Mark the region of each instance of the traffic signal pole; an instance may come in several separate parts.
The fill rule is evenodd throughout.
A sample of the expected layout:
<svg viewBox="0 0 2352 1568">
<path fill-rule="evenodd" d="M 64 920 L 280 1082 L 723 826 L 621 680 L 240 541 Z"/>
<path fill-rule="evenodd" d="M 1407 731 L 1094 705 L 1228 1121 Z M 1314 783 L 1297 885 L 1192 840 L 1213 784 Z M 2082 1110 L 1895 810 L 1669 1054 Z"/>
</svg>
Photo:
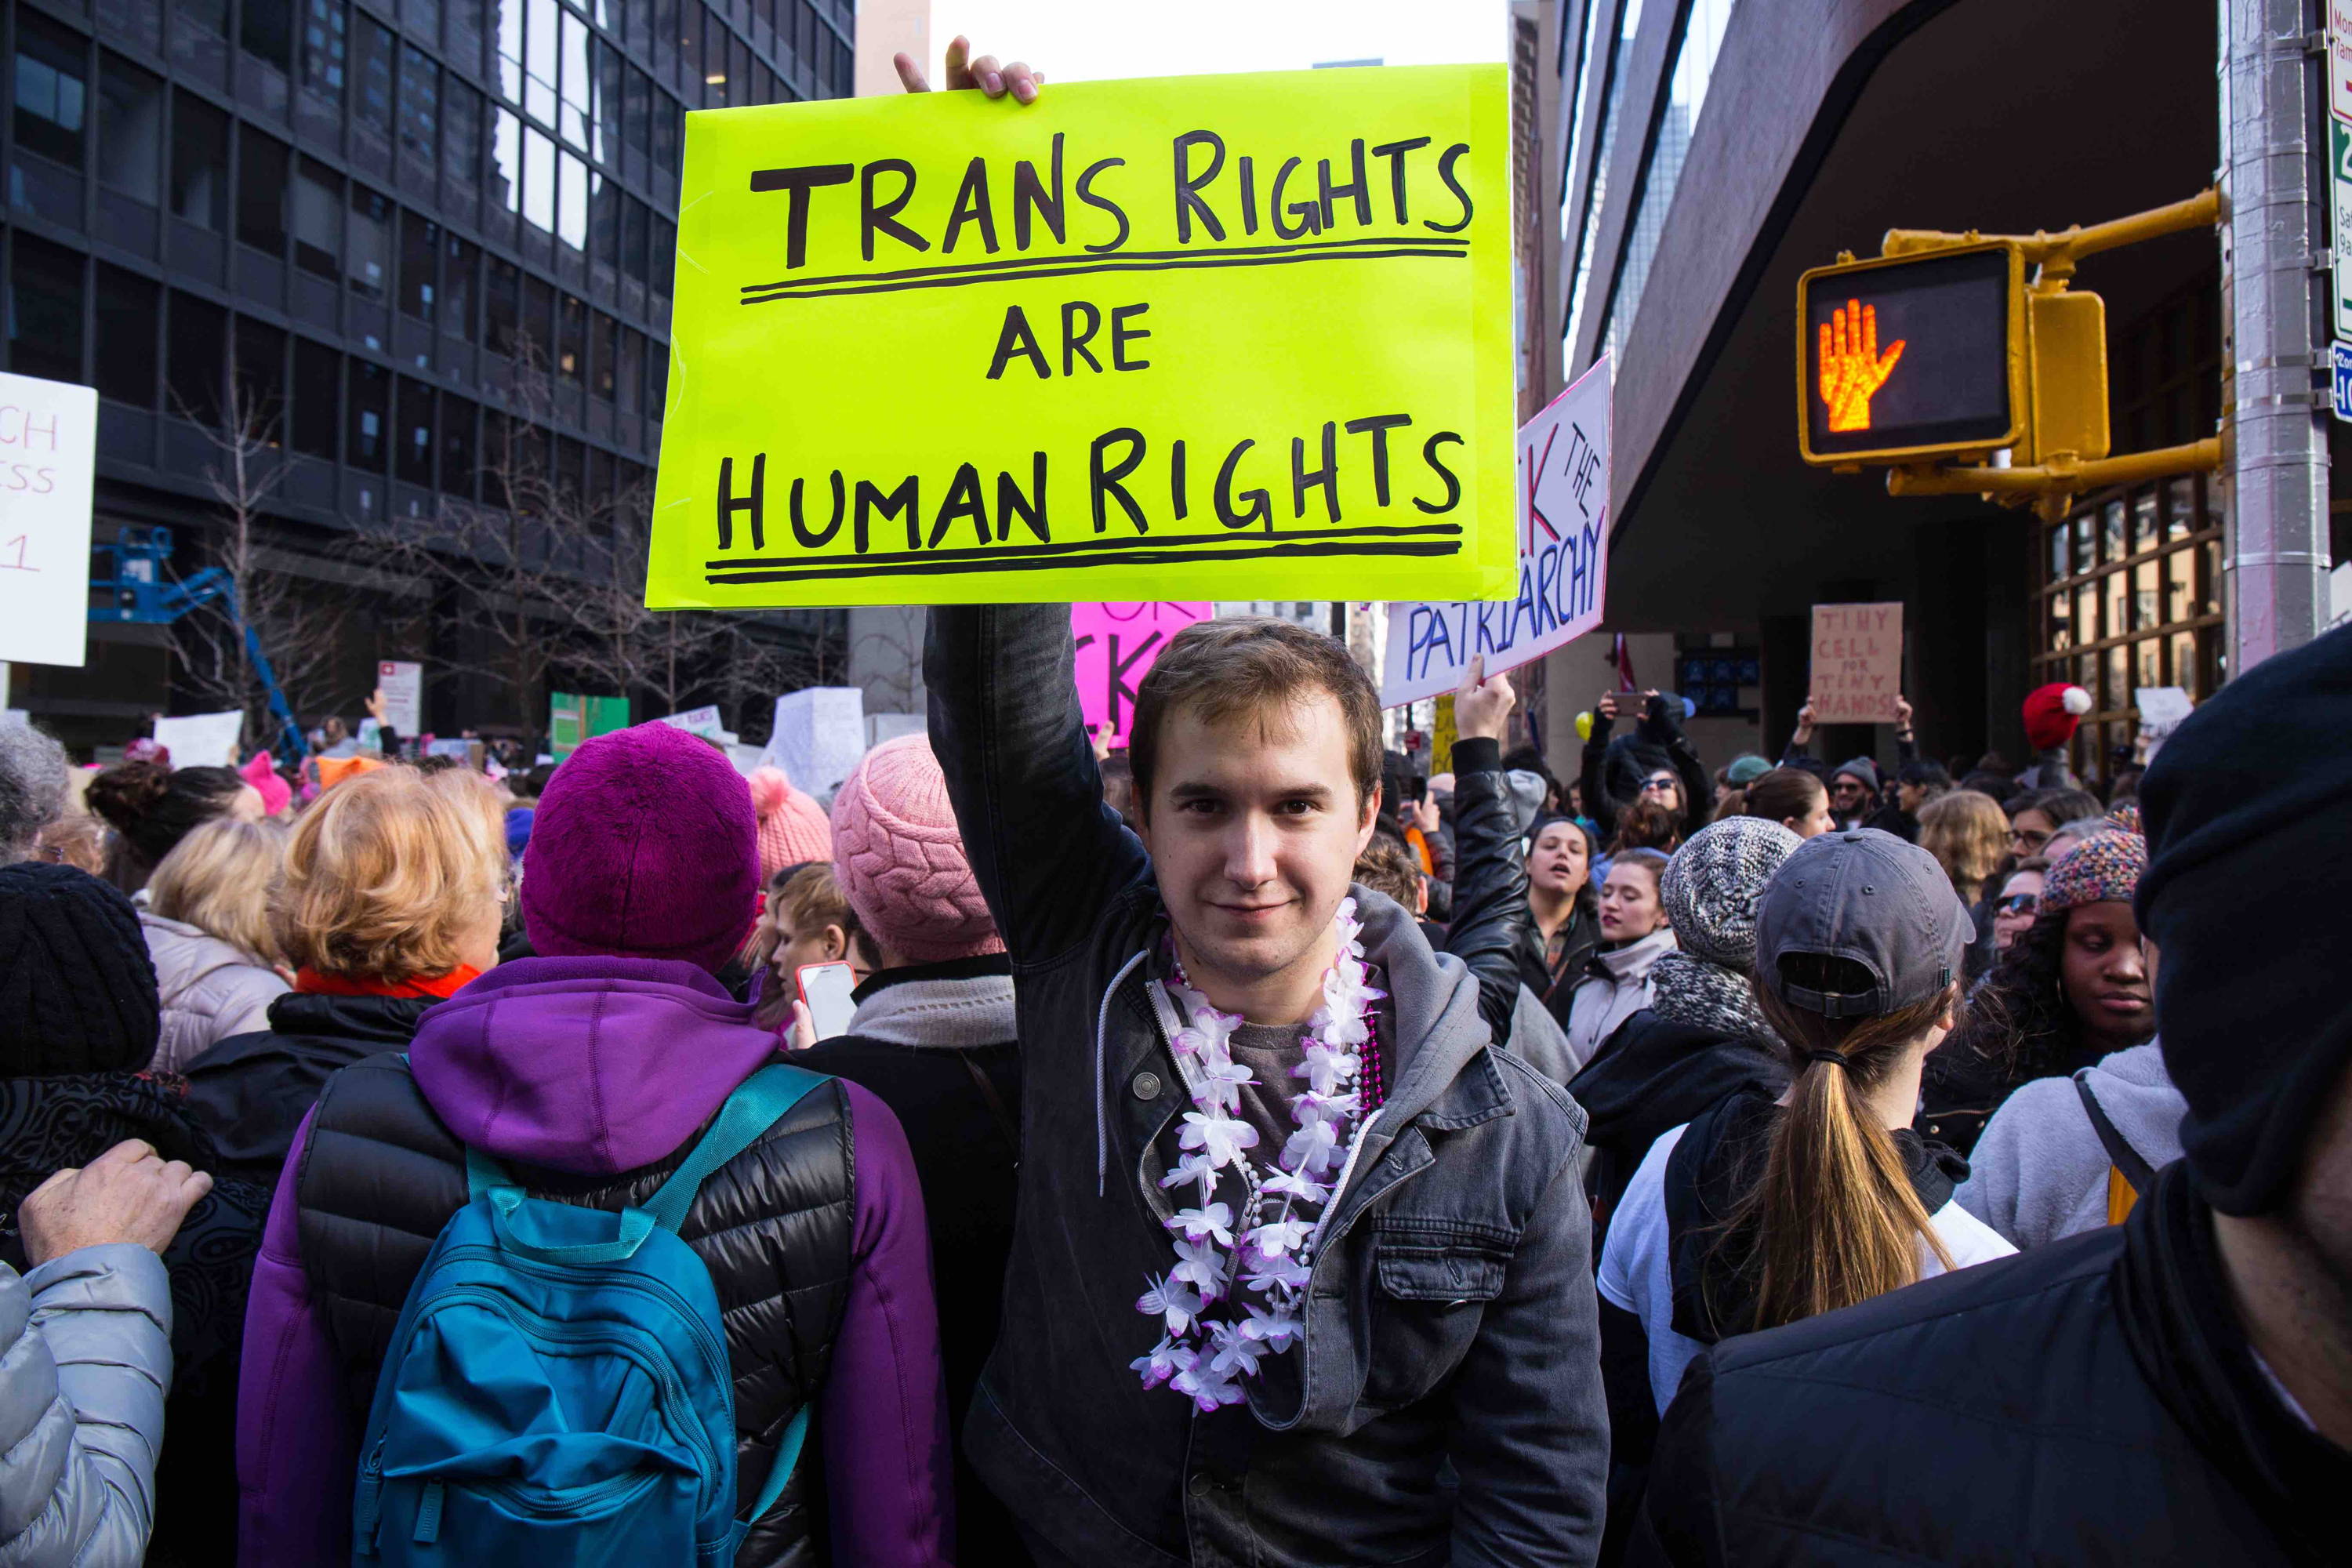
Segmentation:
<svg viewBox="0 0 2352 1568">
<path fill-rule="evenodd" d="M 2221 368 L 2225 433 L 2226 589 L 2231 676 L 2316 636 L 2329 621 L 2326 396 L 2314 391 L 2315 372 L 2326 366 L 2329 339 L 2322 331 L 2323 210 L 2315 199 L 2323 162 L 2311 139 L 2326 126 L 2325 89 L 2312 41 L 2323 24 L 2311 0 L 2220 0 L 2220 183 L 2221 194 Z"/>
</svg>

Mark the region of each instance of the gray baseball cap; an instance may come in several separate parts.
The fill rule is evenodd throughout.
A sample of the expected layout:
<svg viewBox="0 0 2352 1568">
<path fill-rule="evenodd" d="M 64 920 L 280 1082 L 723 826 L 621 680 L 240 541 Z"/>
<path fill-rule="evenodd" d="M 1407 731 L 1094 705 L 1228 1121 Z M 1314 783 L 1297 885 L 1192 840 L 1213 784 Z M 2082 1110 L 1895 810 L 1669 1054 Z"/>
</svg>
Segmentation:
<svg viewBox="0 0 2352 1568">
<path fill-rule="evenodd" d="M 1974 921 L 1936 859 L 1925 850 L 1885 831 L 1864 828 L 1820 835 L 1797 847 L 1773 876 L 1758 910 L 1756 973 L 1787 1004 L 1832 1017 L 1876 1016 L 1934 998 L 1960 975 Z M 1782 974 L 1782 961 L 1792 955 L 1817 955 L 1851 961 L 1868 973 L 1872 984 L 1861 991 L 1832 993 L 1792 984 Z"/>
</svg>

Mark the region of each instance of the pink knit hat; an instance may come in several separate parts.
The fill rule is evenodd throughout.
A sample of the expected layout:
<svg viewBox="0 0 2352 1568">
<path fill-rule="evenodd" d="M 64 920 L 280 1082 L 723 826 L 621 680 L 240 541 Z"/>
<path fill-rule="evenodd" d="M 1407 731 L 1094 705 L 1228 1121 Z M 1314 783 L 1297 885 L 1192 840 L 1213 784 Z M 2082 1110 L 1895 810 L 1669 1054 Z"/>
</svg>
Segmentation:
<svg viewBox="0 0 2352 1568">
<path fill-rule="evenodd" d="M 833 851 L 836 873 L 847 900 L 866 928 L 892 952 L 913 963 L 927 963 L 1004 951 L 971 868 L 946 793 L 944 776 L 925 735 L 894 738 L 866 753 L 836 795 L 833 809 Z"/>
<path fill-rule="evenodd" d="M 810 862 L 830 860 L 834 855 L 831 826 L 824 810 L 812 796 L 793 789 L 782 768 L 764 766 L 753 770 L 747 778 L 756 815 L 762 885 L 781 868 Z"/>
</svg>

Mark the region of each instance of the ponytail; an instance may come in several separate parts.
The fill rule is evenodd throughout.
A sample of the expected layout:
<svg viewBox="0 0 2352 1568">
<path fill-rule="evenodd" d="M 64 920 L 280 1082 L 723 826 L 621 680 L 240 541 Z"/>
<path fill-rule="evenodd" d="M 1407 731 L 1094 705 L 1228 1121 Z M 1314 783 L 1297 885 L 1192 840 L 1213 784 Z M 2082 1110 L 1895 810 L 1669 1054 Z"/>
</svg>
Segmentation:
<svg viewBox="0 0 2352 1568">
<path fill-rule="evenodd" d="M 1956 1000 L 1955 987 L 1892 1015 L 1838 1020 L 1785 1004 L 1759 975 L 1753 989 L 1764 1016 L 1792 1053 L 1796 1074 L 1787 1108 L 1771 1134 L 1761 1179 L 1736 1210 L 1727 1229 L 1750 1237 L 1759 1283 L 1752 1329 L 1767 1329 L 1861 1302 L 1916 1281 L 1922 1237 L 1948 1269 L 1952 1264 L 1910 1180 L 1903 1157 L 1864 1098 Z M 1844 987 L 1815 975 L 1801 983 L 1832 990 Z M 1833 964 L 1833 959 L 1791 959 L 1794 963 Z"/>
</svg>

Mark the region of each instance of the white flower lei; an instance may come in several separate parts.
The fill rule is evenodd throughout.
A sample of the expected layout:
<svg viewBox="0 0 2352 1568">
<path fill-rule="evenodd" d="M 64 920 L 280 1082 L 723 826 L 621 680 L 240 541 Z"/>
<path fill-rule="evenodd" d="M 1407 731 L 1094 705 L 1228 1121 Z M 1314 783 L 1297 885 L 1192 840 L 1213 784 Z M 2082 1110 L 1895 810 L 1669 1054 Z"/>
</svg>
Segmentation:
<svg viewBox="0 0 2352 1568">
<path fill-rule="evenodd" d="M 1307 1021 L 1302 1061 L 1291 1070 L 1308 1084 L 1290 1108 L 1297 1130 L 1287 1138 L 1273 1173 L 1263 1173 L 1245 1153 L 1259 1142 L 1258 1131 L 1237 1115 L 1241 1089 L 1257 1082 L 1230 1055 L 1229 1037 L 1244 1020 L 1218 1011 L 1178 973 L 1163 988 L 1185 1024 L 1171 1042 L 1195 1109 L 1184 1114 L 1180 1145 L 1188 1152 L 1160 1184 L 1198 1184 L 1197 1203 L 1167 1219 L 1177 1263 L 1162 1277 L 1150 1277 L 1137 1310 L 1161 1320 L 1165 1332 L 1154 1349 L 1131 1363 L 1148 1389 L 1166 1383 L 1205 1412 L 1244 1400 L 1239 1380 L 1255 1375 L 1265 1354 L 1286 1352 L 1302 1331 L 1297 1311 L 1310 1274 L 1315 1220 L 1362 1131 L 1361 1048 L 1371 1037 L 1370 1009 L 1386 993 L 1370 985 L 1352 897 L 1337 910 L 1338 952 L 1322 982 L 1324 1003 Z M 1212 1201 L 1221 1170 L 1234 1167 L 1245 1190 L 1238 1221 L 1227 1203 Z M 1241 1300 L 1234 1289 L 1234 1277 L 1262 1301 Z"/>
</svg>

